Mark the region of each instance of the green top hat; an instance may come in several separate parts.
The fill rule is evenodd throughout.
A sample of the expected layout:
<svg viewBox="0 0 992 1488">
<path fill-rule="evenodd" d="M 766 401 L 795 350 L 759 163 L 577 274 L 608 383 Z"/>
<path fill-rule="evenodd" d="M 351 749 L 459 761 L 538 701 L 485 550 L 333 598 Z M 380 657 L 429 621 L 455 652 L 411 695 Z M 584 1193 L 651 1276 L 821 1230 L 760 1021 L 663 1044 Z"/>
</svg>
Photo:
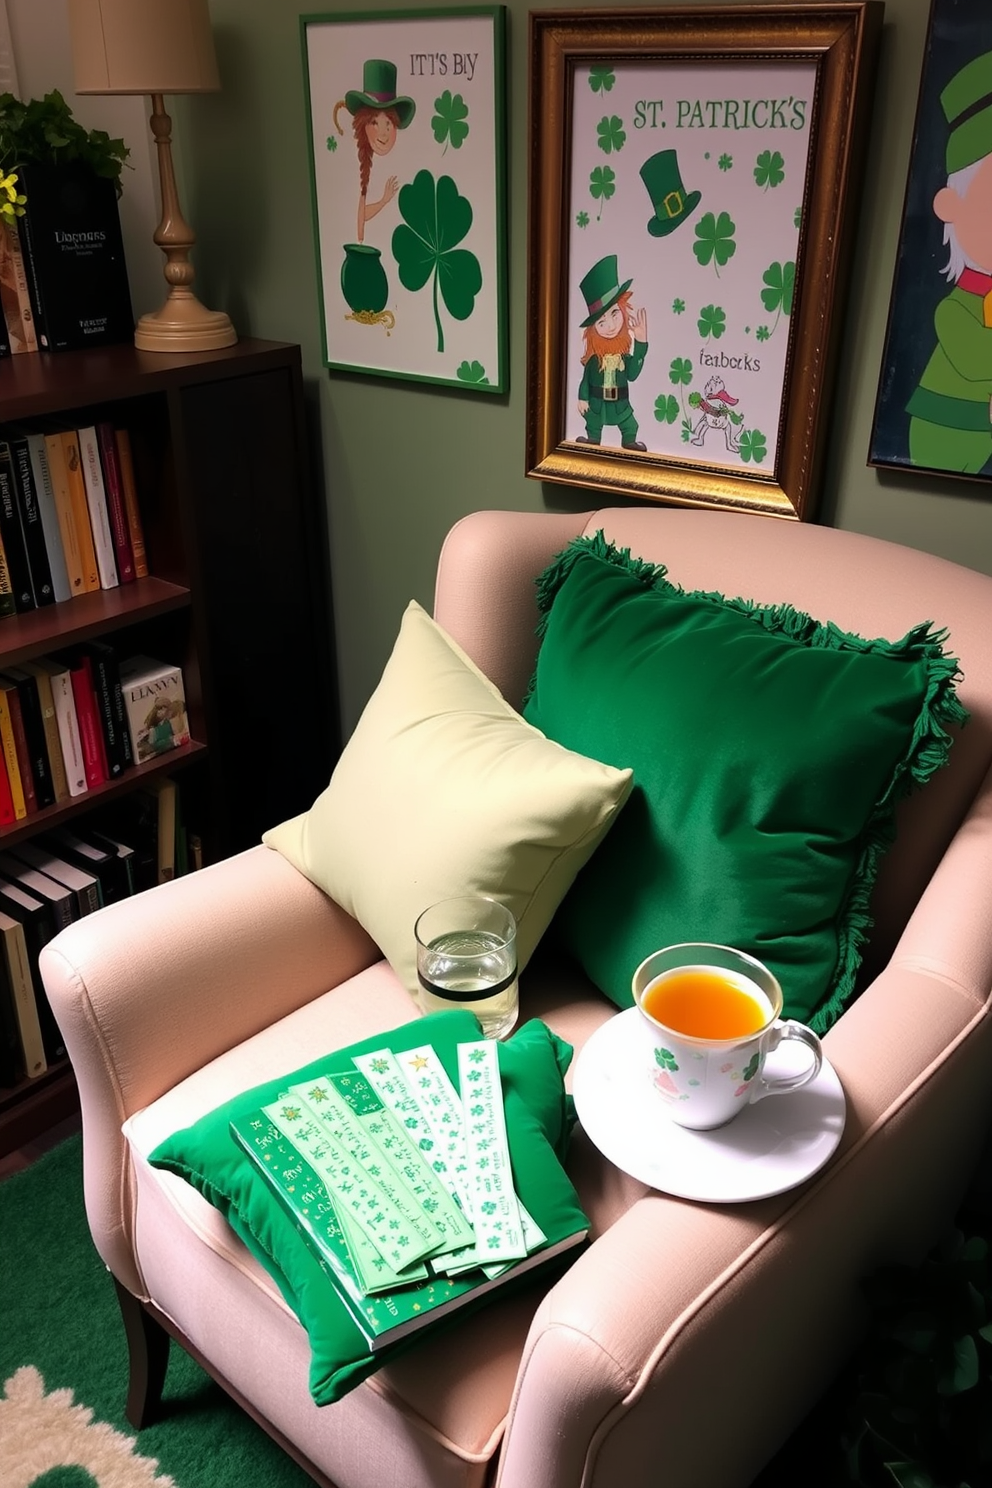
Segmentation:
<svg viewBox="0 0 992 1488">
<path fill-rule="evenodd" d="M 946 150 L 946 164 L 949 175 L 992 153 L 992 52 L 988 52 L 973 59 L 954 76 L 941 93 L 940 102 L 950 127 Z"/>
<path fill-rule="evenodd" d="M 620 285 L 618 277 L 617 257 L 614 253 L 599 260 L 580 282 L 580 289 L 587 304 L 588 316 L 580 325 L 584 328 L 590 326 L 615 304 L 632 283 L 632 278 Z"/>
<path fill-rule="evenodd" d="M 396 109 L 399 119 L 399 127 L 404 130 L 414 117 L 416 105 L 414 99 L 396 95 L 397 70 L 394 63 L 380 59 L 369 59 L 363 65 L 363 91 L 349 90 L 345 96 L 345 107 L 354 115 L 365 106 L 380 111 Z"/>
<path fill-rule="evenodd" d="M 687 194 L 684 190 L 675 149 L 669 149 L 657 153 L 645 161 L 639 170 L 655 210 L 655 214 L 647 224 L 648 232 L 655 237 L 668 236 L 695 208 L 701 199 L 701 194 L 698 190 Z"/>
</svg>

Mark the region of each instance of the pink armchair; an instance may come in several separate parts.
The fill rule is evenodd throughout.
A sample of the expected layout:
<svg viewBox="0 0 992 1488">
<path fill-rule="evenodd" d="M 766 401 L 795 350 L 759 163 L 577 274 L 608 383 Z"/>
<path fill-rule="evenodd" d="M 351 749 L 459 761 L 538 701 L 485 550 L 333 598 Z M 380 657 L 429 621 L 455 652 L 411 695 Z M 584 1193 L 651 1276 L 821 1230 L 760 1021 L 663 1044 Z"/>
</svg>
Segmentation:
<svg viewBox="0 0 992 1488">
<path fill-rule="evenodd" d="M 793 605 L 865 635 L 897 637 L 923 618 L 945 625 L 965 676 L 959 693 L 972 715 L 945 770 L 900 809 L 900 832 L 877 885 L 866 989 L 828 1034 L 824 1045 L 848 1095 L 847 1124 L 839 1151 L 812 1180 L 774 1199 L 719 1207 L 670 1198 L 618 1173 L 575 1131 L 569 1166 L 592 1225 L 593 1242 L 555 1284 L 502 1299 L 418 1344 L 334 1405 L 316 1408 L 307 1392 L 308 1339 L 273 1284 L 211 1207 L 179 1179 L 151 1168 L 144 1157 L 160 1139 L 242 1089 L 300 1063 L 300 1051 L 342 1046 L 414 1017 L 409 998 L 362 929 L 273 850 L 261 846 L 75 923 L 44 950 L 44 977 L 78 1076 L 83 1111 L 86 1202 L 94 1242 L 116 1281 L 132 1349 L 129 1416 L 138 1425 L 154 1407 L 171 1333 L 321 1482 L 343 1488 L 670 1488 L 744 1488 L 810 1406 L 856 1340 L 862 1316 L 858 1283 L 883 1262 L 920 1257 L 952 1216 L 987 1125 L 992 1084 L 992 776 L 992 579 L 908 548 L 841 531 L 738 514 L 637 507 L 574 515 L 483 512 L 464 518 L 447 537 L 438 566 L 435 617 L 516 705 L 536 657 L 534 577 L 571 537 L 603 527 L 609 539 L 667 567 L 677 583 Z M 522 1016 L 541 1016 L 577 1049 L 614 1010 L 594 988 L 540 956 L 522 981 Z"/>
</svg>

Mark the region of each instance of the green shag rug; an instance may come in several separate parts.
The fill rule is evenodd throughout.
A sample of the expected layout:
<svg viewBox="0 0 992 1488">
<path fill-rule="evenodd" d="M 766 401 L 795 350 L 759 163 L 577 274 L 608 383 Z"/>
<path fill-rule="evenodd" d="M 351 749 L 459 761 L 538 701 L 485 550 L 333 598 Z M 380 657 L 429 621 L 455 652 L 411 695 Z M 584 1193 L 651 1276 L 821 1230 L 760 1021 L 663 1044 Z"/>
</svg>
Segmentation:
<svg viewBox="0 0 992 1488">
<path fill-rule="evenodd" d="M 171 1347 L 161 1419 L 137 1435 L 123 1416 L 128 1373 L 126 1345 L 113 1285 L 91 1242 L 85 1218 L 82 1193 L 81 1138 L 73 1136 L 25 1171 L 0 1183 L 0 1482 L 4 1488 L 312 1488 L 312 1480 L 245 1416 L 176 1344 Z"/>
</svg>

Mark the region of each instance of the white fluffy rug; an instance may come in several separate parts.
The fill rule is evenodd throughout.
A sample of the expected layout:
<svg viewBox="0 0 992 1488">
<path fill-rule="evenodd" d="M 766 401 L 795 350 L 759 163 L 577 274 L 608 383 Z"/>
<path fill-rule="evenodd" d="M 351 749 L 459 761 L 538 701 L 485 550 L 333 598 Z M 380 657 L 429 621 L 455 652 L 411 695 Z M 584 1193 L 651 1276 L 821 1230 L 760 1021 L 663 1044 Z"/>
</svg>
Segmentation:
<svg viewBox="0 0 992 1488">
<path fill-rule="evenodd" d="M 136 1453 L 136 1440 L 93 1418 L 93 1410 L 73 1402 L 73 1391 L 61 1388 L 46 1394 L 43 1377 L 33 1366 L 23 1366 L 7 1380 L 0 1395 L 0 1477 L 4 1488 L 179 1488 L 171 1476 L 157 1473 L 157 1461 Z"/>
</svg>

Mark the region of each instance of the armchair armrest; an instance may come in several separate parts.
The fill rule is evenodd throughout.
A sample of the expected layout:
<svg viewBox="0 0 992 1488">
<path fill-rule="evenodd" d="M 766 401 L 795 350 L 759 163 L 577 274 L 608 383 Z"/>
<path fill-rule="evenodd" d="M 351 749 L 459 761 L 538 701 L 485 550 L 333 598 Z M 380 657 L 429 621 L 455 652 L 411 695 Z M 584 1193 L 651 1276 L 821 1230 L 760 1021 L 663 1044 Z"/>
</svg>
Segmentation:
<svg viewBox="0 0 992 1488">
<path fill-rule="evenodd" d="M 42 951 L 41 969 L 46 991 L 66 1043 L 79 1089 L 84 1124 L 86 1202 L 94 1235 L 111 1236 L 120 1232 L 128 1187 L 121 1124 L 130 1116 L 208 1062 L 377 961 L 381 953 L 359 924 L 275 851 L 259 846 L 84 917 L 59 933 Z"/>
<path fill-rule="evenodd" d="M 543 1299 L 529 1333 L 508 1418 L 497 1488 L 524 1488 L 538 1480 L 548 1488 L 607 1488 L 615 1482 L 650 1488 L 660 1475 L 673 1488 L 706 1481 L 747 1484 L 824 1387 L 855 1339 L 861 1318 L 860 1281 L 892 1260 L 918 1261 L 952 1217 L 987 1129 L 990 1104 L 992 949 L 987 910 L 992 893 L 992 782 L 987 780 L 908 924 L 892 961 L 827 1034 L 824 1047 L 844 1086 L 848 1108 L 842 1147 L 823 1171 L 795 1191 L 739 1207 L 694 1204 L 649 1191 L 598 1237 Z M 720 1431 L 713 1432 L 712 1401 L 720 1400 Z"/>
</svg>

